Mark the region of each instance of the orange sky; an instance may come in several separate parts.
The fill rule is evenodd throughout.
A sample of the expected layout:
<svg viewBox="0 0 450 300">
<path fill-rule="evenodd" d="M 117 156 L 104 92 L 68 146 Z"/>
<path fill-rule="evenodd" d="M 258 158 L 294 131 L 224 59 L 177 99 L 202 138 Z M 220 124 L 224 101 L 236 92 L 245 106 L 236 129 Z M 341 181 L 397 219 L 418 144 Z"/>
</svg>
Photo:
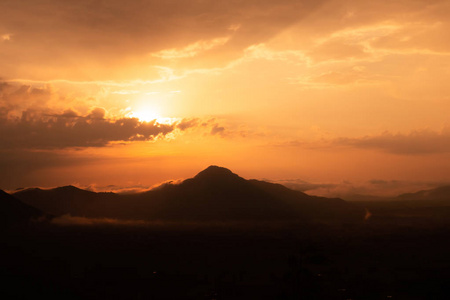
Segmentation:
<svg viewBox="0 0 450 300">
<path fill-rule="evenodd" d="M 323 194 L 335 189 L 352 189 L 356 192 L 372 192 L 383 189 L 388 193 L 417 189 L 450 182 L 450 84 L 450 3 L 446 1 L 368 1 L 364 0 L 334 1 L 262 0 L 222 1 L 218 0 L 110 1 L 2 0 L 0 4 L 0 180 L 0 188 L 7 189 L 28 186 L 53 186 L 71 184 L 102 189 L 126 187 L 145 188 L 166 180 L 190 177 L 210 164 L 225 166 L 244 177 L 277 180 L 298 184 L 314 183 Z"/>
</svg>

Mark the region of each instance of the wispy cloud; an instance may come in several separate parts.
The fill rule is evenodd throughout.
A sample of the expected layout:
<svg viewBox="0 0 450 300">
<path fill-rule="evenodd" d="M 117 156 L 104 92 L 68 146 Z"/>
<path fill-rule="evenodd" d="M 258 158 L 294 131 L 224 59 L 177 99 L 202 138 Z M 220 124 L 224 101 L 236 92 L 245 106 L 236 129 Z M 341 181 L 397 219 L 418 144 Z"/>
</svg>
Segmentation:
<svg viewBox="0 0 450 300">
<path fill-rule="evenodd" d="M 292 189 L 301 191 L 311 195 L 315 195 L 329 197 L 337 197 L 349 200 L 354 200 L 359 201 L 375 199 L 370 197 L 395 197 L 401 194 L 406 193 L 415 192 L 421 190 L 433 188 L 440 186 L 447 185 L 449 182 L 441 181 L 413 181 L 403 180 L 381 179 L 374 179 L 366 181 L 351 181 L 345 180 L 338 182 L 311 183 L 300 179 L 289 179 L 287 180 L 278 180 L 277 182 L 286 186 Z"/>
<path fill-rule="evenodd" d="M 425 129 L 413 130 L 407 133 L 393 133 L 389 131 L 385 131 L 379 134 L 368 135 L 357 137 L 341 137 L 323 136 L 318 139 L 306 139 L 290 140 L 278 143 L 271 144 L 271 146 L 278 147 L 297 147 L 307 149 L 326 150 L 333 149 L 335 150 L 349 148 L 364 150 L 376 150 L 398 155 L 427 155 L 450 152 L 450 128 L 445 126 L 442 130 L 436 131 L 429 129 Z"/>
<path fill-rule="evenodd" d="M 133 90 L 120 90 L 116 91 L 113 91 L 112 94 L 126 95 L 139 94 L 140 92 L 141 91 Z"/>
<path fill-rule="evenodd" d="M 2 34 L 0 37 L 1 40 L 4 41 L 10 41 L 12 36 L 11 34 Z"/>
<path fill-rule="evenodd" d="M 108 218 L 91 218 L 76 216 L 67 215 L 63 215 L 52 219 L 52 223 L 56 225 L 63 226 L 148 226 L 152 224 L 146 221 L 136 220 L 123 220 Z"/>
<path fill-rule="evenodd" d="M 356 138 L 339 138 L 333 141 L 333 145 L 347 146 L 356 148 L 367 149 L 374 149 L 396 154 L 407 154 L 411 155 L 428 154 L 450 152 L 450 129 L 445 127 L 442 131 L 422 130 L 416 130 L 409 133 L 392 133 L 388 131 L 382 133 L 378 135 L 373 135 Z"/>
<path fill-rule="evenodd" d="M 230 37 L 223 37 L 219 38 L 215 38 L 210 40 L 201 40 L 186 46 L 182 48 L 177 48 L 162 50 L 156 53 L 152 54 L 153 56 L 162 58 L 163 59 L 176 59 L 192 57 L 196 56 L 201 53 L 224 45 L 229 41 Z"/>
</svg>

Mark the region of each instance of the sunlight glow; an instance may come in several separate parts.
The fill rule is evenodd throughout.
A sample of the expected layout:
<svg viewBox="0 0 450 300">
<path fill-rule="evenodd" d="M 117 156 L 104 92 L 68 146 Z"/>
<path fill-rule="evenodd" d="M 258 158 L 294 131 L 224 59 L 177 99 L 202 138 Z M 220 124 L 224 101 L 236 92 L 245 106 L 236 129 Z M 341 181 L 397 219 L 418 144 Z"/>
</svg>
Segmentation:
<svg viewBox="0 0 450 300">
<path fill-rule="evenodd" d="M 131 104 L 127 109 L 126 113 L 129 117 L 133 117 L 138 119 L 144 122 L 150 122 L 156 120 L 157 123 L 162 124 L 172 124 L 180 120 L 179 118 L 167 117 L 167 116 L 172 114 L 170 110 L 173 97 L 175 97 L 182 92 L 179 90 L 171 90 L 160 92 L 161 91 L 143 92 L 135 97 L 131 96 L 130 100 Z"/>
<path fill-rule="evenodd" d="M 147 96 L 137 98 L 134 103 L 130 108 L 131 112 L 130 116 L 137 118 L 141 121 L 148 122 L 155 120 L 161 119 L 162 117 L 161 99 L 157 98 L 153 96 Z"/>
<path fill-rule="evenodd" d="M 142 122 L 150 122 L 154 121 L 158 124 L 162 124 L 169 125 L 175 123 L 180 120 L 179 118 L 161 117 L 157 114 L 151 111 L 144 111 L 140 112 L 131 112 L 130 116 L 138 119 Z"/>
<path fill-rule="evenodd" d="M 136 118 L 137 118 L 141 121 L 148 122 L 155 120 L 162 119 L 156 110 L 148 110 L 142 109 L 144 110 L 133 111 L 130 116 Z"/>
<path fill-rule="evenodd" d="M 160 110 L 156 108 L 152 108 L 148 107 L 149 108 L 142 108 L 135 110 L 131 111 L 130 115 L 128 116 L 136 118 L 143 122 L 147 122 L 156 121 L 156 123 L 161 124 L 168 124 L 166 125 L 172 124 L 181 120 L 178 118 L 164 117 L 160 115 Z"/>
</svg>

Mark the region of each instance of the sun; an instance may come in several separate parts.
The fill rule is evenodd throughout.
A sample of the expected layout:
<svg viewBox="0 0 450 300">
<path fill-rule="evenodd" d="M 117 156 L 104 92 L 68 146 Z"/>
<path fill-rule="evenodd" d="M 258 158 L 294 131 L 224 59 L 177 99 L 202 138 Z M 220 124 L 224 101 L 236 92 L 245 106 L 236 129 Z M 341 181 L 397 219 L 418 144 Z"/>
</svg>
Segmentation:
<svg viewBox="0 0 450 300">
<path fill-rule="evenodd" d="M 173 96 L 172 92 L 169 96 L 159 93 L 148 93 L 144 96 L 139 97 L 134 99 L 134 100 L 128 109 L 129 109 L 129 116 L 139 119 L 142 122 L 150 122 L 154 121 L 159 124 L 172 124 L 180 120 L 180 119 L 172 116 L 168 117 L 169 102 L 171 96 Z"/>
<path fill-rule="evenodd" d="M 162 118 L 159 114 L 159 113 L 153 110 L 149 110 L 144 109 L 140 110 L 133 111 L 130 116 L 138 119 L 141 121 L 145 122 L 149 122 L 155 120 L 161 119 Z"/>
<path fill-rule="evenodd" d="M 152 97 L 147 97 L 143 98 L 140 98 L 135 101 L 131 108 L 131 117 L 137 118 L 141 121 L 145 122 L 149 122 L 155 120 L 161 119 L 162 117 L 160 102 L 162 102 L 157 100 Z"/>
<path fill-rule="evenodd" d="M 144 122 L 150 122 L 154 121 L 159 124 L 172 124 L 175 122 L 179 121 L 179 118 L 167 117 L 162 116 L 160 108 L 154 105 L 149 105 L 148 103 L 146 104 L 142 104 L 138 106 L 131 111 L 130 116 L 139 119 L 139 121 Z"/>
</svg>

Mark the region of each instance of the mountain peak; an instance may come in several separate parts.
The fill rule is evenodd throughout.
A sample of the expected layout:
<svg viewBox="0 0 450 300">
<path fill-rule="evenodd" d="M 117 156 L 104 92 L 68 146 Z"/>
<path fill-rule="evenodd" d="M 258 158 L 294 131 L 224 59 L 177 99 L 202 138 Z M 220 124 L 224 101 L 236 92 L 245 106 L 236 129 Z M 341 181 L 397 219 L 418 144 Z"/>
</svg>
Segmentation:
<svg viewBox="0 0 450 300">
<path fill-rule="evenodd" d="M 226 168 L 217 166 L 216 165 L 212 165 L 197 174 L 194 178 L 215 178 L 220 177 L 220 178 L 233 176 L 231 177 L 239 176 L 235 174 L 230 170 Z"/>
<path fill-rule="evenodd" d="M 55 190 L 68 191 L 78 191 L 83 190 L 79 188 L 72 185 L 66 185 L 68 186 L 64 186 L 55 188 Z"/>
</svg>

